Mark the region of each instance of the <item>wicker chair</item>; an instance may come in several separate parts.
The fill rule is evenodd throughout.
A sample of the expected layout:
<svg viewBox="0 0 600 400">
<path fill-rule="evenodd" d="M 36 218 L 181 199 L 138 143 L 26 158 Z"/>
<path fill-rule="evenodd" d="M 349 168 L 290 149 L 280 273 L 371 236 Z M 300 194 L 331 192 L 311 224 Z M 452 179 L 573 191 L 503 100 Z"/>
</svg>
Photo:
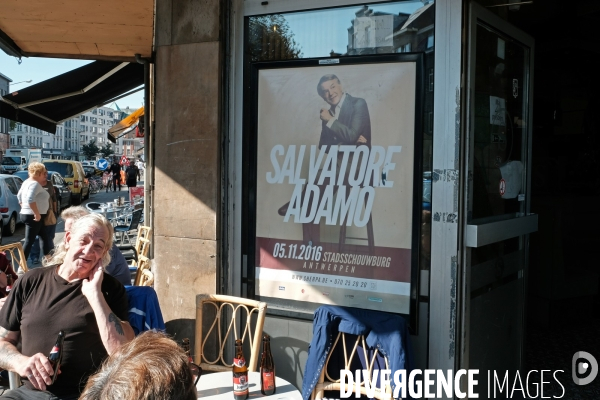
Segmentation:
<svg viewBox="0 0 600 400">
<path fill-rule="evenodd" d="M 143 269 L 138 272 L 139 280 L 139 285 L 137 286 L 152 286 L 154 281 L 154 276 L 152 272 L 148 269 Z"/>
<path fill-rule="evenodd" d="M 240 338 L 250 344 L 251 352 L 248 367 L 248 371 L 257 371 L 258 359 L 267 304 L 263 302 L 236 297 L 221 295 L 201 294 L 196 296 L 196 329 L 194 358 L 203 370 L 212 371 L 230 371 L 233 365 L 224 359 L 225 347 L 229 339 L 236 339 Z M 209 360 L 205 351 L 207 340 L 211 339 L 215 336 L 218 354 L 215 359 Z M 205 332 L 203 328 L 203 314 L 206 308 L 215 312 L 215 317 L 209 329 Z M 254 317 L 256 316 L 255 327 L 251 327 Z M 243 328 L 241 332 L 241 337 L 238 337 L 239 328 Z M 224 335 L 221 330 L 226 326 Z"/>
<path fill-rule="evenodd" d="M 135 271 L 135 277 L 133 285 L 136 286 L 150 286 L 142 284 L 148 276 L 145 272 L 146 271 L 150 272 L 150 260 L 144 256 L 140 256 L 138 262 L 139 267 Z"/>
<path fill-rule="evenodd" d="M 10 244 L 1 246 L 0 247 L 0 252 L 5 252 L 10 260 L 12 268 L 17 274 L 21 275 L 28 271 L 27 262 L 24 253 L 22 245 L 20 242 Z"/>
<path fill-rule="evenodd" d="M 331 378 L 327 370 L 332 354 L 338 354 L 336 350 L 343 352 L 344 360 L 343 368 L 346 370 L 353 370 L 352 365 L 359 362 L 359 352 L 362 352 L 364 362 L 368 371 L 369 380 L 368 381 L 369 386 L 373 390 L 369 394 L 365 386 L 365 382 L 361 380 L 359 393 L 379 400 L 386 399 L 392 399 L 392 390 L 389 384 L 382 390 L 376 387 L 376 383 L 371 380 L 374 367 L 378 354 L 378 349 L 369 350 L 365 340 L 364 335 L 349 335 L 342 332 L 339 332 L 325 363 L 318 381 L 311 395 L 311 400 L 319 400 L 324 398 L 324 391 L 335 391 L 339 394 L 341 385 L 340 379 L 335 379 Z M 347 381 L 344 386 L 344 391 L 352 393 L 357 393 L 357 389 L 355 385 L 349 385 Z M 384 358 L 385 362 L 385 369 L 390 369 L 387 358 Z M 356 337 L 355 341 L 349 340 L 347 341 L 347 337 Z"/>
</svg>

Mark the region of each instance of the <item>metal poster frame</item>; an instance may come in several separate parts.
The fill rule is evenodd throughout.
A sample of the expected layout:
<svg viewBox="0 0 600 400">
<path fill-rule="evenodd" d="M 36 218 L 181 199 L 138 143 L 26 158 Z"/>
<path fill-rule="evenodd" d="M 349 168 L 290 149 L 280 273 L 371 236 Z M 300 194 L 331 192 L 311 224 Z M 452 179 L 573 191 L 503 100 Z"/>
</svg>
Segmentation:
<svg viewBox="0 0 600 400">
<path fill-rule="evenodd" d="M 406 230 L 410 230 L 410 239 L 406 239 L 409 245 L 393 250 L 402 250 L 410 275 L 407 279 L 408 287 L 404 313 L 394 309 L 380 309 L 386 312 L 396 312 L 407 316 L 412 331 L 416 333 L 418 317 L 419 265 L 420 243 L 420 225 L 422 208 L 422 131 L 424 88 L 423 55 L 419 53 L 392 54 L 328 59 L 314 59 L 252 63 L 247 74 L 249 85 L 244 101 L 244 142 L 247 147 L 246 160 L 242 162 L 247 170 L 246 193 L 243 197 L 242 217 L 247 228 L 247 256 L 245 260 L 247 275 L 241 278 L 247 283 L 248 297 L 269 302 L 268 314 L 311 320 L 313 311 L 323 303 L 263 296 L 258 293 L 260 282 L 256 276 L 258 260 L 266 254 L 257 247 L 257 210 L 263 205 L 258 198 L 261 194 L 258 179 L 258 161 L 265 162 L 265 154 L 259 147 L 259 118 L 261 118 L 259 84 L 261 71 L 274 71 L 286 73 L 285 69 L 290 69 L 291 73 L 298 73 L 304 71 L 318 71 L 310 68 L 319 68 L 319 74 L 324 70 L 332 74 L 339 74 L 350 66 L 363 66 L 367 77 L 369 69 L 381 68 L 381 64 L 399 64 L 414 63 L 414 119 L 412 157 L 412 186 L 401 195 L 412 202 L 412 208 L 407 213 L 408 227 L 404 224 Z M 356 307 L 357 300 L 350 300 L 351 304 L 340 303 L 341 292 L 348 293 L 349 289 L 335 287 L 332 291 L 341 291 L 331 295 L 337 298 L 332 304 Z M 358 307 L 369 309 L 379 309 L 381 301 L 368 299 L 375 304 L 363 302 L 371 307 Z M 400 282 L 388 282 L 378 274 L 377 282 L 394 284 Z M 317 143 L 308 142 L 307 150 L 304 158 L 308 161 L 309 147 Z M 317 82 L 310 82 L 310 86 L 314 92 Z M 288 247 L 285 254 L 293 254 Z M 355 298 L 351 295 L 343 295 L 351 299 Z M 381 226 L 382 220 L 374 221 Z M 317 242 L 329 245 L 330 242 Z M 291 116 L 296 110 L 290 110 Z M 401 196 L 395 192 L 393 196 Z M 371 243 L 371 251 L 375 246 Z M 261 179 L 266 180 L 261 173 Z"/>
</svg>

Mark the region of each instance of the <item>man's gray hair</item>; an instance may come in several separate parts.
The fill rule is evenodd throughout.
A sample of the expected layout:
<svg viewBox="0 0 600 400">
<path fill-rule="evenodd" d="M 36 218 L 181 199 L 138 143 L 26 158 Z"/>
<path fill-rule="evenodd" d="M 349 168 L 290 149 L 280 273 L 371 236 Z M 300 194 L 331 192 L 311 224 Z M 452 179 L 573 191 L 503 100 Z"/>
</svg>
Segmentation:
<svg viewBox="0 0 600 400">
<path fill-rule="evenodd" d="M 78 219 L 86 215 L 90 214 L 90 213 L 85 207 L 79 206 L 71 206 L 63 211 L 61 214 L 61 218 L 66 221 L 68 219 L 73 219 L 73 222 Z"/>
</svg>

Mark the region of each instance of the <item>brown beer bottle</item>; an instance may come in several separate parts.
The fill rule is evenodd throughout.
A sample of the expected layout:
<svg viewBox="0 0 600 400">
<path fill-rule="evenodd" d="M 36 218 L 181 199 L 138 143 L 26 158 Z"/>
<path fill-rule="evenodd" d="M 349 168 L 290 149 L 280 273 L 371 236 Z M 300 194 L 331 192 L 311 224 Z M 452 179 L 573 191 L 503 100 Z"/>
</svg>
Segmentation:
<svg viewBox="0 0 600 400">
<path fill-rule="evenodd" d="M 182 348 L 184 351 L 188 359 L 188 362 L 191 363 L 193 362 L 190 349 L 190 342 L 189 338 L 185 338 L 183 339 L 182 340 Z"/>
<path fill-rule="evenodd" d="M 48 357 L 54 371 L 54 373 L 52 376 L 52 383 L 53 385 L 58 375 L 58 371 L 59 371 L 62 359 L 63 351 L 64 335 L 64 331 L 61 330 L 58 335 L 56 342 L 51 351 Z"/>
<path fill-rule="evenodd" d="M 7 280 L 7 285 L 5 289 L 6 293 L 8 294 L 12 288 L 13 282 L 13 278 L 11 274 L 6 274 Z"/>
<path fill-rule="evenodd" d="M 238 339 L 235 342 L 235 357 L 233 361 L 233 384 L 234 400 L 246 400 L 249 394 L 248 377 L 248 370 L 243 352 L 243 345 L 242 340 Z"/>
<path fill-rule="evenodd" d="M 261 363 L 260 367 L 261 387 L 261 394 L 268 396 L 275 394 L 276 390 L 275 377 L 275 367 L 270 347 L 270 336 L 265 334 L 263 337 L 263 349 Z"/>
</svg>

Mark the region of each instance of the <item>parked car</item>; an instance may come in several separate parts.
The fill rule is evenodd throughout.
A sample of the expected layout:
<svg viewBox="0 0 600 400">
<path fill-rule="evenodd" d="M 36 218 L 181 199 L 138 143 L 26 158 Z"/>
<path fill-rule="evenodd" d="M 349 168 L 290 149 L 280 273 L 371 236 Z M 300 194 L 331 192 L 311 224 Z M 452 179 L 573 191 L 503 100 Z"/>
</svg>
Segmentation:
<svg viewBox="0 0 600 400">
<path fill-rule="evenodd" d="M 103 175 L 103 171 L 97 169 L 93 166 L 89 166 L 83 165 L 83 167 L 85 174 L 86 177 L 89 178 L 95 175 L 100 177 Z"/>
<path fill-rule="evenodd" d="M 59 173 L 54 171 L 48 171 L 47 179 L 53 183 L 58 204 L 57 207 L 59 215 L 63 208 L 64 209 L 72 205 L 72 197 L 71 189 L 69 185 Z M 20 171 L 12 175 L 19 178 L 23 181 L 28 178 L 28 171 Z"/>
<path fill-rule="evenodd" d="M 57 172 L 61 175 L 71 188 L 71 197 L 73 204 L 79 204 L 83 200 L 88 199 L 90 195 L 90 191 L 89 182 L 85 175 L 82 164 L 78 161 L 68 160 L 44 160 L 43 163 L 46 167 L 47 170 Z"/>
<path fill-rule="evenodd" d="M 16 229 L 17 224 L 20 223 L 19 215 L 21 208 L 17 198 L 17 194 L 20 188 L 22 182 L 21 179 L 12 175 L 4 174 L 0 174 L 0 212 L 2 216 L 3 226 L 3 233 L 7 236 L 12 236 Z"/>
</svg>

